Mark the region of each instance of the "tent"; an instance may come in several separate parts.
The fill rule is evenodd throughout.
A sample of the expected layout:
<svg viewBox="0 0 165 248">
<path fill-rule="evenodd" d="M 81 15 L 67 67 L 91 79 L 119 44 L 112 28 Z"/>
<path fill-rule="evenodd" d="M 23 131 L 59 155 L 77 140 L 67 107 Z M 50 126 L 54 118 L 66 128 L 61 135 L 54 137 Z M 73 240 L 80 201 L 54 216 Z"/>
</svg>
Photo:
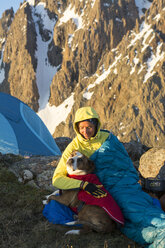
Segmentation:
<svg viewBox="0 0 165 248">
<path fill-rule="evenodd" d="M 14 97 L 10 95 L 0 92 L 0 152 L 3 154 L 10 153 L 14 154 L 27 155 L 29 156 L 34 155 L 41 155 L 48 156 L 61 155 L 61 152 L 55 141 L 52 136 L 43 122 L 39 117 L 31 108 L 21 101 Z"/>
</svg>

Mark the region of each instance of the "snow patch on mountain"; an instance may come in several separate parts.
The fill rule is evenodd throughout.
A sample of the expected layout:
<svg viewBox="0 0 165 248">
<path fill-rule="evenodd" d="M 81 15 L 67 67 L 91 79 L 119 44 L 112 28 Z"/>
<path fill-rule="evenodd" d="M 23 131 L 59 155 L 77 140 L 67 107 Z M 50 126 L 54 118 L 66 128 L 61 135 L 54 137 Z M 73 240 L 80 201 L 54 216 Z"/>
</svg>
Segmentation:
<svg viewBox="0 0 165 248">
<path fill-rule="evenodd" d="M 115 66 L 120 59 L 122 55 L 120 53 L 120 55 L 116 57 L 114 63 L 113 61 L 112 65 L 109 66 L 108 70 L 105 70 L 104 73 L 102 73 L 99 77 L 98 74 L 93 75 L 98 77 L 95 81 L 95 82 L 89 85 L 85 90 L 85 93 L 84 91 L 83 97 L 89 100 L 93 94 L 93 93 L 89 91 L 90 89 L 95 87 L 95 86 L 99 84 L 104 80 L 105 80 L 107 76 L 108 76 L 111 71 L 111 69 L 115 69 L 114 70 L 116 69 Z"/>
<path fill-rule="evenodd" d="M 27 0 L 27 1 L 29 4 L 34 6 L 35 2 L 35 0 Z"/>
<path fill-rule="evenodd" d="M 39 111 L 45 107 L 49 99 L 50 93 L 50 87 L 52 80 L 58 69 L 58 67 L 55 67 L 49 64 L 47 53 L 49 44 L 52 39 L 53 34 L 52 31 L 56 23 L 56 19 L 50 19 L 45 8 L 45 3 L 39 3 L 38 5 L 32 8 L 33 12 L 33 18 L 36 26 L 37 38 L 37 49 L 35 55 L 37 59 L 37 60 L 36 81 L 40 97 L 39 100 Z M 39 29 L 39 23 L 42 23 L 44 29 L 48 30 L 49 32 L 50 38 L 47 42 L 43 40 L 40 34 Z"/>
<path fill-rule="evenodd" d="M 146 64 L 147 64 L 148 70 L 147 68 L 147 73 L 145 75 L 143 83 L 145 83 L 150 77 L 156 73 L 156 71 L 154 71 L 154 69 L 157 63 L 158 63 L 164 58 L 165 54 L 165 52 L 161 52 L 161 48 L 163 44 L 164 43 L 159 43 L 156 50 L 156 54 L 153 54 L 153 51 L 151 56 L 148 60 Z"/>
<path fill-rule="evenodd" d="M 75 7 L 71 7 L 71 3 L 65 11 L 64 11 L 63 15 L 59 20 L 59 25 L 58 23 L 59 27 L 61 24 L 65 23 L 71 19 L 72 19 L 72 21 L 76 24 L 77 28 L 78 31 L 79 29 L 83 28 L 83 22 L 82 15 L 79 15 L 75 13 Z"/>
<path fill-rule="evenodd" d="M 53 106 L 50 106 L 49 102 L 44 109 L 40 110 L 38 114 L 39 116 L 47 127 L 51 134 L 53 134 L 54 133 L 56 128 L 61 122 L 65 122 L 68 115 L 71 111 L 72 108 L 74 104 L 74 93 L 72 93 L 70 97 L 65 100 L 62 104 L 57 107 Z"/>
<path fill-rule="evenodd" d="M 150 1 L 146 0 L 135 0 L 135 3 L 139 11 L 139 15 L 140 19 L 144 14 L 144 11 L 142 10 L 147 9 L 149 9 L 152 3 Z"/>
</svg>

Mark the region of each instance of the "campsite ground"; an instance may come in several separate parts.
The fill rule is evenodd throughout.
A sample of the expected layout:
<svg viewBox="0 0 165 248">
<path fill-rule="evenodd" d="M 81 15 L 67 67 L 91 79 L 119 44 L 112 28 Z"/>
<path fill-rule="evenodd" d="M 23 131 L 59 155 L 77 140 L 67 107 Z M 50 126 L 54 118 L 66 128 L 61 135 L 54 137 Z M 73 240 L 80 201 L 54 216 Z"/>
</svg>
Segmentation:
<svg viewBox="0 0 165 248">
<path fill-rule="evenodd" d="M 36 247 L 44 248 L 79 248 L 83 247 L 90 248 L 140 248 L 141 246 L 130 240 L 118 231 L 112 234 L 101 234 L 91 233 L 87 235 L 77 236 L 63 236 L 68 227 L 59 226 L 48 223 L 42 214 L 43 206 L 42 201 L 49 192 L 40 189 L 40 190 L 19 183 L 16 177 L 4 167 L 0 160 L 0 231 L 0 248 L 38 248 Z"/>
</svg>

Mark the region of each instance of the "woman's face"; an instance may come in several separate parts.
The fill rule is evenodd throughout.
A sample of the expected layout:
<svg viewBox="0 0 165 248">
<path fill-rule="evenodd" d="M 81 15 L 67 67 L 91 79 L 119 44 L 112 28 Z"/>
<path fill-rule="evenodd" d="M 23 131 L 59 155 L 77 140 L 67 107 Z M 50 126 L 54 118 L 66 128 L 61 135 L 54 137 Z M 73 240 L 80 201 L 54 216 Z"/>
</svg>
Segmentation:
<svg viewBox="0 0 165 248">
<path fill-rule="evenodd" d="M 94 124 L 89 122 L 90 121 L 83 121 L 79 123 L 78 126 L 79 132 L 85 139 L 89 139 L 95 135 L 95 126 Z"/>
</svg>

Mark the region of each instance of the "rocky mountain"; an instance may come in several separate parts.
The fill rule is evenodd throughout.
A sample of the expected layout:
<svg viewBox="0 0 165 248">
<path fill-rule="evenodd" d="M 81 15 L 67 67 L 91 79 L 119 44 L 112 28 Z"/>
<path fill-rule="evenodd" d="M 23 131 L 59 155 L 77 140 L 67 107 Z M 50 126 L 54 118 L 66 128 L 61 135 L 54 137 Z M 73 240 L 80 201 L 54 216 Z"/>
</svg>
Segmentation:
<svg viewBox="0 0 165 248">
<path fill-rule="evenodd" d="M 54 137 L 67 136 L 73 138 L 74 134 L 72 127 L 75 111 L 81 106 L 93 106 L 101 116 L 102 127 L 111 130 L 122 142 L 137 141 L 149 147 L 164 146 L 165 142 L 165 25 L 165 0 L 88 0 L 57 0 L 27 0 L 22 3 L 15 15 L 12 9 L 6 10 L 0 20 L 0 91 L 8 93 L 27 103 L 43 120 Z"/>
</svg>

